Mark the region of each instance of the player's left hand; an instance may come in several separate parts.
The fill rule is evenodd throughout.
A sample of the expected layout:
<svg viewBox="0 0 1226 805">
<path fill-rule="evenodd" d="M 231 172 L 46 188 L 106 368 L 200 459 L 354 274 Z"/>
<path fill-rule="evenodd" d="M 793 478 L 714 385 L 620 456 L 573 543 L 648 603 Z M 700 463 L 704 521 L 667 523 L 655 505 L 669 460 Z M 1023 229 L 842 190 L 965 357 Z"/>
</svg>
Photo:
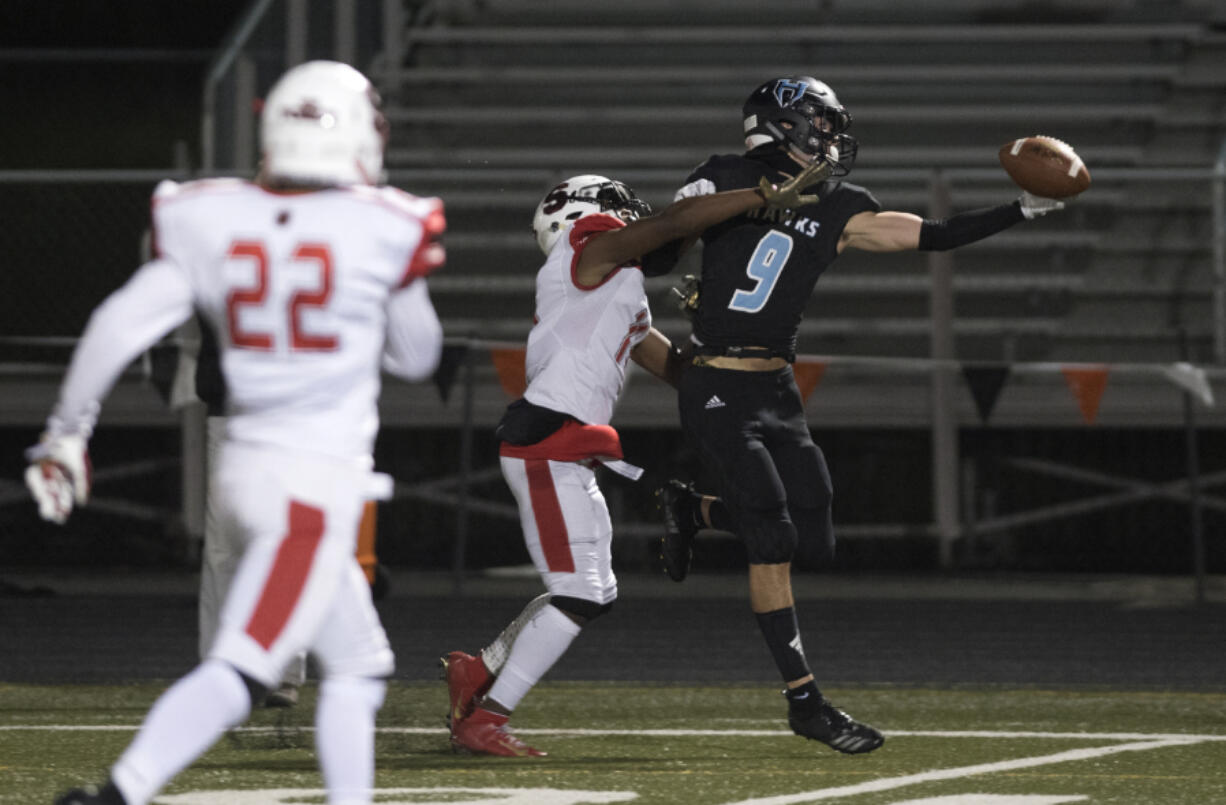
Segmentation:
<svg viewBox="0 0 1226 805">
<path fill-rule="evenodd" d="M 701 291 L 701 283 L 699 277 L 688 274 L 683 277 L 683 283 L 681 287 L 673 287 L 671 290 L 678 308 L 691 321 L 698 310 Z"/>
<path fill-rule="evenodd" d="M 63 525 L 75 506 L 85 505 L 89 496 L 92 472 L 85 437 L 78 435 L 45 435 L 40 443 L 28 449 L 25 455 L 30 464 L 25 473 L 26 484 L 39 507 L 39 514 L 45 520 Z"/>
<path fill-rule="evenodd" d="M 779 185 L 772 184 L 765 176 L 760 179 L 759 190 L 766 202 L 766 206 L 773 209 L 793 209 L 808 204 L 816 203 L 820 198 L 816 195 L 802 195 L 801 190 L 825 180 L 831 173 L 833 166 L 828 160 L 818 158 L 814 160 L 796 176 Z"/>
<path fill-rule="evenodd" d="M 1062 209 L 1066 206 L 1063 201 L 1035 195 L 1027 191 L 1023 191 L 1018 203 L 1026 220 L 1031 220 L 1053 211 Z"/>
</svg>

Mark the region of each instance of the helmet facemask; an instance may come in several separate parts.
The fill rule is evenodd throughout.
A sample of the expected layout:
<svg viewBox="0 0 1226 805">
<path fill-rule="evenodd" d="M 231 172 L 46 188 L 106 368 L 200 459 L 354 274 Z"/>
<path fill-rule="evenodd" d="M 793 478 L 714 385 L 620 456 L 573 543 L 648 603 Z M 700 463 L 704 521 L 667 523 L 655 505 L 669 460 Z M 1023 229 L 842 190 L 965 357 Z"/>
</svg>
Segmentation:
<svg viewBox="0 0 1226 805">
<path fill-rule="evenodd" d="M 635 220 L 652 214 L 652 209 L 647 202 L 637 197 L 629 187 L 619 181 L 611 180 L 596 192 L 596 201 L 600 207 L 601 212 L 612 211 L 627 222 Z"/>
</svg>

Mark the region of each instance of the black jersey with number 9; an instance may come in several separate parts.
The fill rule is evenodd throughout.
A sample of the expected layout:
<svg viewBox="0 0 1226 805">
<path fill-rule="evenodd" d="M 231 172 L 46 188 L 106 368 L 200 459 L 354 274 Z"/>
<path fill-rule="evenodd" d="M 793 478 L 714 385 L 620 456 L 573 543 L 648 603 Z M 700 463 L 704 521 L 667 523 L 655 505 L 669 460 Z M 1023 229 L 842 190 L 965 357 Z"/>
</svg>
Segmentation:
<svg viewBox="0 0 1226 805">
<path fill-rule="evenodd" d="M 693 319 L 693 335 L 700 344 L 712 347 L 758 346 L 783 354 L 795 353 L 798 328 L 808 299 L 822 273 L 838 255 L 837 244 L 848 219 L 861 212 L 881 210 L 881 205 L 865 188 L 842 182 L 825 182 L 818 191 L 819 202 L 791 210 L 756 209 L 704 231 L 700 307 Z M 689 176 L 678 197 L 758 186 L 761 176 L 780 183 L 799 170 L 795 163 L 773 146 L 743 155 L 712 156 Z"/>
</svg>

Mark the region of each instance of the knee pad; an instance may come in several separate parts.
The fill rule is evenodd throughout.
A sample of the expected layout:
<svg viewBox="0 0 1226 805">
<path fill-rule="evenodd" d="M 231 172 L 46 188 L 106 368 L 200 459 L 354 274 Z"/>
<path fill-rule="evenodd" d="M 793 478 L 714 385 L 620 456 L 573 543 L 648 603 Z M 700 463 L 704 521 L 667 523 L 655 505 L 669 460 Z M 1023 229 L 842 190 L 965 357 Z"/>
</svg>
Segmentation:
<svg viewBox="0 0 1226 805">
<path fill-rule="evenodd" d="M 779 564 L 791 561 L 797 548 L 798 538 L 796 526 L 784 516 L 763 516 L 762 512 L 747 510 L 742 517 L 742 527 L 749 563 L 754 564 Z"/>
<path fill-rule="evenodd" d="M 601 604 L 590 600 L 567 596 L 551 596 L 550 604 L 564 613 L 582 618 L 586 623 L 612 610 L 613 602 Z"/>
<path fill-rule="evenodd" d="M 806 564 L 826 562 L 834 557 L 835 540 L 830 507 L 822 509 L 804 508 L 793 508 L 790 513 L 798 535 L 798 553 Z"/>
</svg>

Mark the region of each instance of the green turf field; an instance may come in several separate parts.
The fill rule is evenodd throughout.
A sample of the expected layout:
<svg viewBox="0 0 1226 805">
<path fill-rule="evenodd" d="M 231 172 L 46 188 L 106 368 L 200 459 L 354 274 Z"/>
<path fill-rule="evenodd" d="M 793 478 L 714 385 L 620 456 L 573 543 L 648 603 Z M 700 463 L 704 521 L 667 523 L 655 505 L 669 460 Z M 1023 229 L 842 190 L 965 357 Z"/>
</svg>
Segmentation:
<svg viewBox="0 0 1226 805">
<path fill-rule="evenodd" d="M 450 752 L 443 723 L 447 694 L 440 684 L 393 684 L 378 725 L 378 803 L 502 803 L 506 805 L 572 805 L 615 802 L 779 805 L 831 801 L 870 805 L 1050 805 L 1061 803 L 1226 803 L 1226 693 L 864 688 L 827 691 L 837 703 L 887 732 L 886 746 L 867 756 L 846 757 L 786 732 L 782 697 L 768 688 L 733 686 L 694 687 L 545 682 L 523 702 L 513 722 L 522 738 L 550 754 L 537 760 L 461 756 Z M 59 789 L 98 779 L 127 743 L 161 685 L 51 686 L 0 685 L 0 805 L 48 804 Z M 297 709 L 259 712 L 176 779 L 157 801 L 166 805 L 252 805 L 324 802 L 312 749 L 312 689 Z"/>
</svg>

